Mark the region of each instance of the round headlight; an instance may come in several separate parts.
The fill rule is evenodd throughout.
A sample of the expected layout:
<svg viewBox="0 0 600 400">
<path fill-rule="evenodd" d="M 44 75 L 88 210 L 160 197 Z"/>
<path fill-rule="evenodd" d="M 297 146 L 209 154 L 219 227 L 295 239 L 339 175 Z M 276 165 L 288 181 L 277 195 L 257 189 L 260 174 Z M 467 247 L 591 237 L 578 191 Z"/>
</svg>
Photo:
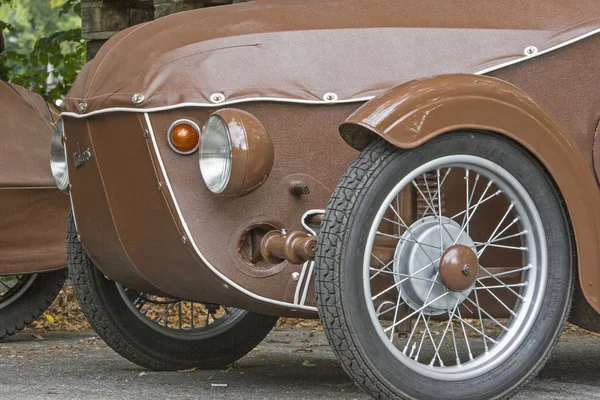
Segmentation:
<svg viewBox="0 0 600 400">
<path fill-rule="evenodd" d="M 260 186 L 267 178 L 272 168 L 274 160 L 274 152 L 272 143 L 263 125 L 253 116 L 247 112 L 236 109 L 221 109 L 212 114 L 202 130 L 202 142 L 200 152 L 200 170 L 206 185 L 213 193 L 225 196 L 242 196 L 251 192 Z"/>
<path fill-rule="evenodd" d="M 203 130 L 202 143 L 200 153 L 200 168 L 202 176 L 207 187 L 214 193 L 219 194 L 224 191 L 231 176 L 232 158 L 232 147 L 228 129 L 226 124 L 220 116 L 213 114 L 208 120 Z"/>
<path fill-rule="evenodd" d="M 61 118 L 57 123 L 55 128 L 51 145 L 50 156 L 50 164 L 52 173 L 57 187 L 62 191 L 67 191 L 69 184 L 69 180 L 66 157 L 66 151 L 64 143 L 65 138 L 64 135 L 64 123 Z"/>
</svg>

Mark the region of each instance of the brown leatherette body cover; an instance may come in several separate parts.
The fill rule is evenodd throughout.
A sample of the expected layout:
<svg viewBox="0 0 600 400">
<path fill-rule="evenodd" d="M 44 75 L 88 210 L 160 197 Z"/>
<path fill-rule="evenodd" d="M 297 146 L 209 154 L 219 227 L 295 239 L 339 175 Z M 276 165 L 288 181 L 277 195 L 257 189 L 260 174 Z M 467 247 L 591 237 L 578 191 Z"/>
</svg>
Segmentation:
<svg viewBox="0 0 600 400">
<path fill-rule="evenodd" d="M 259 98 L 323 101 L 325 93 L 335 93 L 341 101 L 382 94 L 390 88 L 424 76 L 452 73 L 474 73 L 525 57 L 526 48 L 531 55 L 600 29 L 600 11 L 595 0 L 578 0 L 567 2 L 563 0 L 420 0 L 267 0 L 222 7 L 215 7 L 176 14 L 127 29 L 114 36 L 80 74 L 65 103 L 64 111 L 82 113 L 115 108 L 150 109 L 186 103 L 211 104 L 210 94 L 222 92 L 227 102 Z M 133 104 L 133 94 L 144 94 L 145 101 Z M 83 99 L 88 107 L 79 108 Z"/>
<path fill-rule="evenodd" d="M 0 155 L 0 274 L 31 273 L 58 268 L 66 265 L 66 242 L 65 237 L 69 204 L 69 198 L 57 190 L 51 174 L 49 162 L 49 151 L 53 130 L 53 118 L 48 104 L 38 95 L 18 86 L 0 82 L 0 125 L 3 137 Z"/>
<path fill-rule="evenodd" d="M 314 105 L 257 101 L 228 105 L 252 113 L 264 126 L 274 145 L 274 166 L 265 183 L 245 197 L 226 198 L 214 195 L 204 186 L 198 167 L 198 155 L 183 156 L 172 151 L 167 142 L 167 131 L 172 122 L 185 117 L 202 126 L 217 106 L 208 106 L 210 93 L 223 92 L 227 101 L 266 97 L 301 100 L 320 100 L 325 92 L 334 92 L 343 100 L 382 93 L 401 83 L 430 74 L 477 71 L 519 58 L 528 45 L 542 50 L 596 29 L 599 21 L 592 13 L 597 9 L 592 1 L 563 2 L 559 1 L 506 2 L 478 1 L 421 2 L 387 1 L 267 1 L 203 10 L 171 16 L 117 35 L 94 62 L 83 71 L 68 100 L 65 114 L 68 153 L 79 146 L 92 149 L 92 160 L 75 170 L 69 157 L 69 170 L 77 222 L 83 245 L 106 275 L 133 287 L 189 299 L 227 304 L 275 315 L 316 315 L 309 310 L 297 311 L 298 297 L 307 292 L 306 306 L 314 306 L 314 291 L 311 280 L 293 281 L 292 274 L 304 268 L 283 263 L 264 269 L 249 266 L 238 254 L 239 239 L 250 226 L 265 224 L 290 231 L 303 229 L 299 220 L 308 209 L 324 209 L 333 188 L 357 153 L 343 141 L 336 129 L 361 103 Z M 600 62 L 600 36 L 596 35 L 563 48 L 490 74 L 522 88 L 523 106 L 542 121 L 548 137 L 533 128 L 541 158 L 562 182 L 569 173 L 580 176 L 559 189 L 571 192 L 579 181 L 588 185 L 569 195 L 570 202 L 577 196 L 584 210 L 576 211 L 572 221 L 585 249 L 597 243 L 597 188 L 591 180 L 593 136 L 600 119 L 600 74 L 595 73 Z M 585 251 L 586 266 L 579 259 L 590 303 L 598 302 L 598 250 Z M 295 197 L 289 192 L 290 183 L 306 183 L 312 192 L 307 196 Z M 405 147 L 417 146 L 421 128 L 415 119 Z M 101 114 L 76 120 L 83 97 L 88 105 L 83 114 L 97 111 Z M 144 103 L 134 106 L 131 101 L 134 93 L 145 94 Z M 142 111 L 155 107 L 171 107 L 146 115 Z M 239 46 L 234 43 L 252 43 L 260 39 L 258 46 Z M 508 97 L 521 92 L 509 85 Z M 547 148 L 557 152 L 557 157 L 546 157 Z M 118 106 L 137 113 L 115 112 Z M 441 132 L 461 125 L 438 127 Z M 390 32 L 390 38 L 371 36 Z M 451 80 L 447 89 L 459 89 Z M 275 40 L 267 47 L 265 37 Z M 489 110 L 492 122 L 499 119 Z M 468 103 L 477 112 L 479 104 Z"/>
</svg>

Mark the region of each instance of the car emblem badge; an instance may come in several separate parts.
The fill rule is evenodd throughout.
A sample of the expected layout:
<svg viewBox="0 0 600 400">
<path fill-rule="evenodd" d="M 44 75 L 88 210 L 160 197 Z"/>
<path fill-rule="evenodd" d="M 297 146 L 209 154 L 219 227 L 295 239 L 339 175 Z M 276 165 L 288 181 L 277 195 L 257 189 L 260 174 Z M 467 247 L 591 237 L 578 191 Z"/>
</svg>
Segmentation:
<svg viewBox="0 0 600 400">
<path fill-rule="evenodd" d="M 91 152 L 89 148 L 82 152 L 81 147 L 79 142 L 78 144 L 78 151 L 74 153 L 73 154 L 75 168 L 78 168 L 85 164 L 85 163 L 91 159 Z"/>
</svg>

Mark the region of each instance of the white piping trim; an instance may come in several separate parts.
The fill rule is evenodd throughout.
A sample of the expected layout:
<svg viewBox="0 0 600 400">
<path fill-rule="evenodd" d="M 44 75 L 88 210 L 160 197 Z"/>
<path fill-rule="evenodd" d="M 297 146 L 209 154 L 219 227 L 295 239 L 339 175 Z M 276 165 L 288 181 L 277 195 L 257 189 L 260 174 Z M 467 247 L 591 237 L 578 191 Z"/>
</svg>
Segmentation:
<svg viewBox="0 0 600 400">
<path fill-rule="evenodd" d="M 60 115 L 76 118 L 85 118 L 100 114 L 116 112 L 126 112 L 149 113 L 172 110 L 173 109 L 188 107 L 213 108 L 221 107 L 240 103 L 251 102 L 274 102 L 293 103 L 315 105 L 329 105 L 359 102 L 367 102 L 377 96 L 367 96 L 365 97 L 334 101 L 312 100 L 264 97 L 256 97 L 239 99 L 223 102 L 218 104 L 208 103 L 183 103 L 167 106 L 147 109 L 118 107 L 94 111 L 86 114 L 80 114 L 69 112 L 64 112 Z"/>
<path fill-rule="evenodd" d="M 507 62 L 494 67 L 490 67 L 479 72 L 475 73 L 475 75 L 484 75 L 491 72 L 510 66 L 532 59 L 536 58 L 549 53 L 560 49 L 600 33 L 600 29 L 596 29 L 583 35 L 559 44 L 542 51 L 538 51 L 536 54 L 529 56 L 525 56 L 512 61 Z"/>
<path fill-rule="evenodd" d="M 71 211 L 73 218 L 73 220 L 75 227 L 76 232 L 78 233 L 77 220 L 75 214 L 74 205 L 72 196 L 71 192 L 69 192 L 69 196 L 71 207 Z"/>
<path fill-rule="evenodd" d="M 301 306 L 304 306 L 308 293 L 313 273 L 315 262 L 313 261 L 308 263 L 309 265 L 309 270 L 306 279 L 306 285 L 305 283 L 303 294 L 300 303 Z"/>
<path fill-rule="evenodd" d="M 70 112 L 64 112 L 59 115 L 77 118 L 85 118 L 96 115 L 114 112 L 139 112 L 148 113 L 172 110 L 173 109 L 187 107 L 203 107 L 207 108 L 216 107 L 221 107 L 240 103 L 261 101 L 318 105 L 331 105 L 348 103 L 363 102 L 371 100 L 377 96 L 367 96 L 363 97 L 341 100 L 332 101 L 312 100 L 294 99 L 263 97 L 256 97 L 225 101 L 217 104 L 211 103 L 183 103 L 167 106 L 147 109 L 135 108 L 125 108 L 121 107 L 99 110 L 85 114 L 81 114 Z M 600 33 L 600 28 L 592 31 L 539 52 L 534 55 L 526 56 L 485 69 L 474 73 L 474 75 L 482 75 L 536 58 L 549 53 L 560 49 Z"/>
<path fill-rule="evenodd" d="M 214 274 L 225 282 L 230 286 L 236 289 L 246 295 L 264 303 L 268 303 L 287 308 L 291 310 L 298 309 L 317 312 L 317 308 L 313 307 L 303 306 L 270 299 L 256 294 L 242 287 L 223 274 L 208 262 L 208 261 L 202 254 L 197 246 L 195 241 L 183 216 L 169 179 L 158 147 L 153 129 L 148 113 L 143 113 L 146 121 L 152 142 L 158 161 L 168 189 L 171 196 L 181 223 L 193 248 L 199 257 Z"/>
<path fill-rule="evenodd" d="M 49 190 L 53 189 L 57 190 L 59 189 L 55 186 L 41 186 L 37 187 L 0 187 L 0 190 Z"/>
<path fill-rule="evenodd" d="M 294 304 L 299 304 L 300 291 L 302 284 L 308 265 L 311 262 L 307 262 L 303 264 L 303 267 L 298 281 L 296 287 L 294 299 Z"/>
</svg>

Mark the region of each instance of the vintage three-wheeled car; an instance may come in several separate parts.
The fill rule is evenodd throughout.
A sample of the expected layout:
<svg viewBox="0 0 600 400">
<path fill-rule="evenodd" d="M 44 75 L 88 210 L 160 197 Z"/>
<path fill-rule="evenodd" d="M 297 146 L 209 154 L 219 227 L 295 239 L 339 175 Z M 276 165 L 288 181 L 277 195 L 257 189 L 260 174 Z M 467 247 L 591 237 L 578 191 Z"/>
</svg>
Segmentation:
<svg viewBox="0 0 600 400">
<path fill-rule="evenodd" d="M 68 171 L 56 177 L 72 199 L 68 260 L 82 307 L 94 328 L 117 352 L 148 368 L 220 367 L 244 355 L 268 333 L 278 315 L 320 319 L 342 366 L 360 386 L 377 398 L 486 399 L 508 396 L 540 370 L 560 336 L 574 298 L 571 322 L 598 331 L 600 304 L 600 193 L 596 173 L 600 167 L 600 143 L 597 138 L 600 115 L 600 15 L 595 1 L 537 1 L 266 0 L 173 15 L 117 33 L 83 70 L 65 102 L 55 144 L 64 143 L 63 163 Z"/>
<path fill-rule="evenodd" d="M 45 102 L 41 96 L 19 86 L 0 81 L 0 124 L 2 131 L 3 143 L 0 150 L 0 340 L 12 334 L 31 322 L 44 312 L 59 292 L 67 276 L 65 250 L 66 244 L 64 230 L 67 226 L 64 220 L 69 213 L 69 201 L 56 187 L 50 170 L 48 151 L 53 135 L 54 121 L 58 119 L 58 110 Z M 0 53 L 3 49 L 3 36 L 0 30 Z"/>
</svg>

